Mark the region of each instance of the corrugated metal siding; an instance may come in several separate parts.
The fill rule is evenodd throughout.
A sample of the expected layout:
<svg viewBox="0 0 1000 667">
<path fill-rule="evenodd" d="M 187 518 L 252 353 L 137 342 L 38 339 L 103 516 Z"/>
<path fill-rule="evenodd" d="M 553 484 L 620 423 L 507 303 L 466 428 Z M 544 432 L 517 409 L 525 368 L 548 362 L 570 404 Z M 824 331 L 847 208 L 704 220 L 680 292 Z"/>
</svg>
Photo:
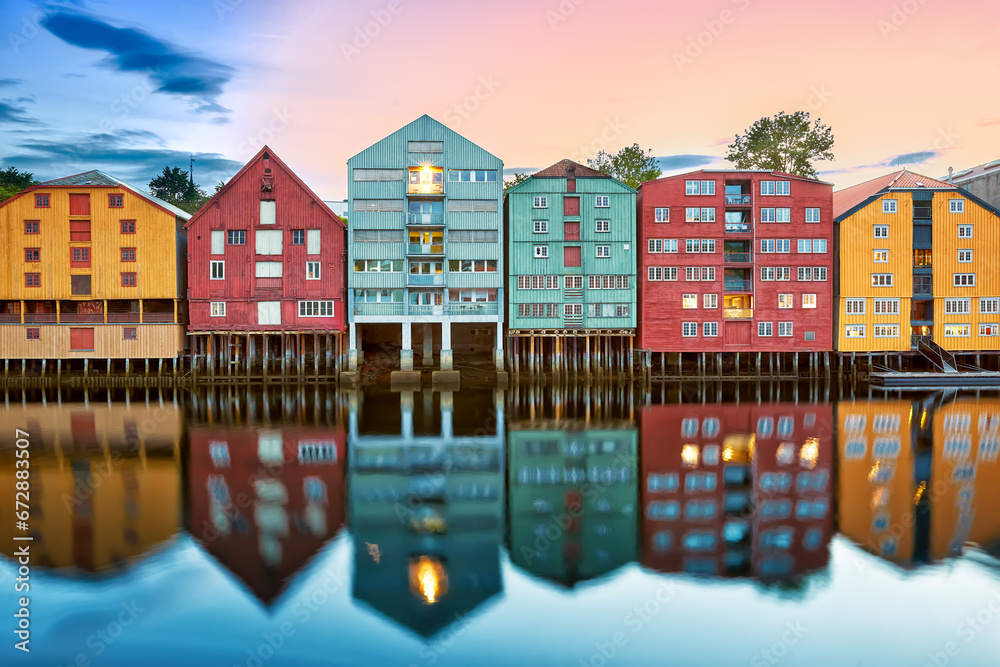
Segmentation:
<svg viewBox="0 0 1000 667">
<path fill-rule="evenodd" d="M 405 288 L 407 272 L 355 272 L 353 275 L 354 283 L 352 288 L 356 289 L 373 288 Z"/>
<path fill-rule="evenodd" d="M 355 259 L 400 259 L 405 255 L 406 249 L 406 244 L 402 243 L 372 243 L 366 242 L 353 244 L 355 249 Z"/>
<path fill-rule="evenodd" d="M 496 259 L 498 260 L 502 258 L 502 248 L 500 243 L 447 243 L 447 257 L 450 259 Z M 497 273 L 492 275 L 494 286 L 499 286 L 502 282 L 502 277 Z"/>
<path fill-rule="evenodd" d="M 0 347 L 4 352 L 4 357 L 15 359 L 71 359 L 174 358 L 183 351 L 184 329 L 183 325 L 163 324 L 145 324 L 131 325 L 109 324 L 94 324 L 94 351 L 70 351 L 70 328 L 88 328 L 92 325 L 38 325 L 40 340 L 26 340 L 26 325 L 0 325 Z M 134 326 L 137 330 L 137 340 L 123 340 L 123 329 L 127 326 Z"/>
<path fill-rule="evenodd" d="M 340 305 L 344 299 L 346 229 L 325 204 L 316 200 L 272 154 L 269 164 L 273 178 L 273 197 L 276 203 L 276 225 L 259 226 L 261 190 L 265 167 L 263 157 L 259 156 L 234 178 L 227 190 L 191 223 L 188 238 L 191 330 L 244 330 L 255 327 L 258 321 L 256 309 L 244 309 L 237 304 L 255 296 L 255 274 L 257 261 L 282 261 L 282 280 L 280 296 L 260 297 L 264 300 L 301 300 L 336 300 L 335 317 L 328 328 L 335 330 L 342 329 L 347 318 Z M 211 230 L 243 230 L 246 234 L 245 245 L 225 245 L 226 277 L 224 281 L 209 281 L 209 262 L 221 258 L 209 255 Z M 257 229 L 266 232 L 281 232 L 282 255 L 255 255 Z M 320 255 L 309 254 L 307 244 L 292 245 L 293 230 L 320 230 Z M 306 261 L 321 263 L 321 280 L 306 280 Z M 209 303 L 213 301 L 227 301 L 226 318 L 211 317 Z M 283 323 L 294 326 L 297 318 L 283 313 Z"/>
</svg>

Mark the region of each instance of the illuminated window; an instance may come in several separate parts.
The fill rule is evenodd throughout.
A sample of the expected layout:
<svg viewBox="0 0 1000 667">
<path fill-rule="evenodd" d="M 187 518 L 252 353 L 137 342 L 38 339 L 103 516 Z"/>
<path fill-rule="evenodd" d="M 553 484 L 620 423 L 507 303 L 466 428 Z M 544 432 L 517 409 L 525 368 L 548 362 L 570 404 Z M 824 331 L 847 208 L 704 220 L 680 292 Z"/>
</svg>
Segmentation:
<svg viewBox="0 0 1000 667">
<path fill-rule="evenodd" d="M 794 295 L 790 294 L 778 294 L 778 308 L 788 309 L 793 308 L 794 302 Z"/>
<path fill-rule="evenodd" d="M 815 309 L 817 306 L 817 294 L 802 294 L 802 308 L 807 309 Z"/>
<path fill-rule="evenodd" d="M 654 213 L 655 218 L 655 222 L 660 223 L 669 223 L 669 215 L 670 209 L 665 207 L 661 208 L 655 208 Z"/>
<path fill-rule="evenodd" d="M 211 317 L 224 317 L 226 314 L 226 302 L 211 302 Z"/>
<path fill-rule="evenodd" d="M 856 324 L 854 325 L 847 325 L 845 331 L 845 338 L 851 339 L 852 338 L 866 338 L 865 325 L 863 324 Z"/>
<path fill-rule="evenodd" d="M 698 294 L 684 294 L 682 298 L 682 307 L 686 309 L 693 309 L 698 307 L 697 303 L 698 301 Z"/>
</svg>

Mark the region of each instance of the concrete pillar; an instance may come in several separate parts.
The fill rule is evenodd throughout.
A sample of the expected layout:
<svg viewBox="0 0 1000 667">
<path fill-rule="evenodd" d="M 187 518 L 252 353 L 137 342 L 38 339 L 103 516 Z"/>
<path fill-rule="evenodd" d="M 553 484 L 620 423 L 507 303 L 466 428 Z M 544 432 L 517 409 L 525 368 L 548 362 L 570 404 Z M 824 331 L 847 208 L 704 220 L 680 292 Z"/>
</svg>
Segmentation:
<svg viewBox="0 0 1000 667">
<path fill-rule="evenodd" d="M 433 325 L 429 323 L 424 323 L 423 328 L 422 355 L 423 357 L 422 365 L 425 367 L 433 367 Z M 442 337 L 444 336 L 443 330 L 450 325 L 447 323 L 442 323 Z M 442 338 L 442 350 L 446 347 Z"/>
<path fill-rule="evenodd" d="M 441 339 L 440 366 L 441 370 L 453 370 L 453 353 L 451 335 L 451 323 L 445 320 L 441 325 L 442 334 Z M 432 358 L 428 351 L 428 344 L 427 339 L 430 339 L 431 325 L 425 325 L 425 341 L 424 345 L 425 353 L 425 358 Z"/>
<path fill-rule="evenodd" d="M 504 370 L 504 346 L 502 332 L 503 327 L 500 322 L 497 322 L 495 334 L 496 342 L 496 347 L 494 353 L 494 357 L 497 370 Z"/>
<path fill-rule="evenodd" d="M 453 399 L 453 392 L 449 391 L 441 391 L 440 396 L 441 422 L 441 438 L 446 441 L 453 439 L 453 410 L 454 406 Z"/>
<path fill-rule="evenodd" d="M 408 321 L 401 324 L 402 330 L 402 345 L 400 353 L 400 362 L 401 370 L 406 371 L 413 371 L 413 358 L 411 332 L 411 325 Z"/>
<path fill-rule="evenodd" d="M 357 371 L 359 363 L 359 351 L 361 344 L 359 326 L 352 321 L 349 325 L 349 342 L 348 365 L 349 371 L 353 372 Z"/>
<path fill-rule="evenodd" d="M 402 391 L 400 394 L 402 423 L 401 428 L 401 436 L 405 442 L 412 442 L 414 437 L 413 417 L 414 401 L 413 391 Z M 408 323 L 404 325 L 408 328 Z"/>
</svg>

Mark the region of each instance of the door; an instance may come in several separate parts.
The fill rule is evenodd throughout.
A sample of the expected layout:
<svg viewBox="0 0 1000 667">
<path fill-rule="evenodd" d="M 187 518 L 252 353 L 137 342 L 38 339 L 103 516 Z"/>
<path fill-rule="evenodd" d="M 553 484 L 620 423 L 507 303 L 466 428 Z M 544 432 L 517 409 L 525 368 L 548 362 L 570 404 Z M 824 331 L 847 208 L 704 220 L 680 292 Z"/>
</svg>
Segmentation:
<svg viewBox="0 0 1000 667">
<path fill-rule="evenodd" d="M 563 197 L 564 209 L 564 215 L 569 216 L 580 216 L 580 197 Z"/>
<path fill-rule="evenodd" d="M 274 201 L 261 200 L 260 203 L 260 225 L 272 225 L 276 223 L 276 209 Z"/>
<path fill-rule="evenodd" d="M 256 254 L 261 255 L 282 255 L 282 236 L 283 232 L 280 230 L 258 230 L 255 235 L 256 241 Z"/>
<path fill-rule="evenodd" d="M 281 325 L 281 315 L 280 302 L 274 301 L 262 301 L 258 303 L 258 323 L 261 325 Z"/>
<path fill-rule="evenodd" d="M 94 328 L 70 328 L 70 349 L 73 351 L 94 351 Z"/>
<path fill-rule="evenodd" d="M 90 215 L 90 198 L 89 194 L 70 194 L 70 214 L 75 216 Z"/>
<path fill-rule="evenodd" d="M 564 267 L 582 267 L 582 261 L 581 246 L 566 246 L 564 249 Z"/>
<path fill-rule="evenodd" d="M 751 342 L 751 337 L 753 321 L 740 321 L 728 320 L 724 322 L 724 343 L 727 345 L 750 346 Z"/>
<path fill-rule="evenodd" d="M 580 241 L 580 222 L 564 222 L 564 236 L 565 240 L 571 240 Z"/>
</svg>

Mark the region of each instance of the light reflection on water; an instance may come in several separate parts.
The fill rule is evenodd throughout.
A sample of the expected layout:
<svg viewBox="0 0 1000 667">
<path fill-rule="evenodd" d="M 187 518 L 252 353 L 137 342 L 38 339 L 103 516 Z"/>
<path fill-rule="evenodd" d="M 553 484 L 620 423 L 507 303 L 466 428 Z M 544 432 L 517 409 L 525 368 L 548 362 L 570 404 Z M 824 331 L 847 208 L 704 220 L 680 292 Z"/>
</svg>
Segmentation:
<svg viewBox="0 0 1000 667">
<path fill-rule="evenodd" d="M 198 654 L 201 664 L 605 664 L 661 664 L 666 650 L 684 664 L 768 664 L 780 654 L 792 664 L 928 664 L 952 641 L 960 650 L 948 664 L 989 664 L 1000 652 L 1000 632 L 987 631 L 986 614 L 1000 626 L 1000 399 L 957 393 L 828 401 L 823 387 L 747 387 L 743 393 L 677 385 L 644 396 L 625 386 L 601 389 L 521 387 L 513 391 L 339 393 L 326 387 L 218 388 L 187 393 L 7 393 L 0 423 L 31 432 L 33 664 L 68 664 L 80 658 L 99 664 L 174 664 Z M 14 452 L 9 439 L 0 445 L 0 491 L 14 497 Z M 10 558 L 14 520 L 12 503 L 0 504 L 0 548 Z M 1 601 L 15 605 L 10 560 L 0 565 Z M 131 601 L 142 610 L 126 628 L 109 627 Z M 726 642 L 717 642 L 719 613 L 732 620 Z M 937 611 L 923 620 L 912 611 L 929 604 Z M 979 631 L 958 625 L 979 612 Z M 852 645 L 843 636 L 881 636 Z"/>
</svg>

